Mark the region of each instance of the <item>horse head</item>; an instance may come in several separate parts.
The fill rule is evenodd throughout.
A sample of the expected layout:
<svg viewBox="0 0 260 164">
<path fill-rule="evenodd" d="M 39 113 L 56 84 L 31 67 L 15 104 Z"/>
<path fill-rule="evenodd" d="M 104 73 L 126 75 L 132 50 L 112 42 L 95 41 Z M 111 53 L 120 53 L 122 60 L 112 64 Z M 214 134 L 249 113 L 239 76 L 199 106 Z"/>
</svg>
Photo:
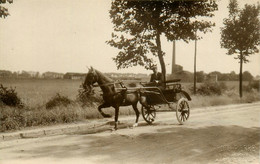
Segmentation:
<svg viewBox="0 0 260 164">
<path fill-rule="evenodd" d="M 89 70 L 89 71 L 86 76 L 85 80 L 83 84 L 83 88 L 89 93 L 92 93 L 93 92 L 93 88 L 94 82 L 95 84 L 98 80 L 98 76 L 95 70 L 95 68 L 94 70 L 92 66 Z"/>
</svg>

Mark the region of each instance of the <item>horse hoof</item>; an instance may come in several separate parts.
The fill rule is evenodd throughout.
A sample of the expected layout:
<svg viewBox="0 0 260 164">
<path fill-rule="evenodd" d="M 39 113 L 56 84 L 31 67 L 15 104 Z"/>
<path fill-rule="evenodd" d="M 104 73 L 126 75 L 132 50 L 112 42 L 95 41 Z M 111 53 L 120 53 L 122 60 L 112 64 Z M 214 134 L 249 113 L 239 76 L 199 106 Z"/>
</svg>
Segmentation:
<svg viewBox="0 0 260 164">
<path fill-rule="evenodd" d="M 133 128 L 138 126 L 138 123 L 134 123 L 136 124 L 133 124 Z"/>
<path fill-rule="evenodd" d="M 112 127 L 111 132 L 114 132 L 118 130 L 118 128 L 113 128 Z"/>
<path fill-rule="evenodd" d="M 113 128 L 109 129 L 112 131 L 110 132 L 114 132 L 117 131 Z"/>
</svg>

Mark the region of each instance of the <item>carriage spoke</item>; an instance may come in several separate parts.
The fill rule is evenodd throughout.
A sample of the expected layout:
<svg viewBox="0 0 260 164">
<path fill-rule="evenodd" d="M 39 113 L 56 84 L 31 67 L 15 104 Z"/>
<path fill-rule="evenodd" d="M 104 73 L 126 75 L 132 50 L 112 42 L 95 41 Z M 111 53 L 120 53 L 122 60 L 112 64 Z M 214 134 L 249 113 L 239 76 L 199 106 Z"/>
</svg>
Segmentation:
<svg viewBox="0 0 260 164">
<path fill-rule="evenodd" d="M 180 103 L 182 104 L 182 110 L 185 106 L 185 102 Z"/>
<path fill-rule="evenodd" d="M 149 124 L 151 124 L 154 120 L 156 116 L 156 111 L 153 106 L 149 105 L 151 106 L 144 107 L 143 105 L 142 110 L 142 115 L 145 121 Z"/>
<path fill-rule="evenodd" d="M 149 118 L 149 114 L 146 115 L 148 116 L 144 117 L 148 120 Z"/>
<path fill-rule="evenodd" d="M 180 118 L 182 122 L 182 115 L 180 115 Z"/>
<path fill-rule="evenodd" d="M 181 119 L 184 123 L 184 118 L 182 114 L 181 117 Z"/>
<path fill-rule="evenodd" d="M 180 107 L 179 110 L 180 112 L 182 110 L 183 106 L 181 103 L 179 106 Z"/>
<path fill-rule="evenodd" d="M 181 112 L 180 115 L 177 116 L 180 118 L 181 118 Z"/>
<path fill-rule="evenodd" d="M 188 118 L 188 117 L 187 113 L 184 114 L 186 121 Z"/>
<path fill-rule="evenodd" d="M 187 119 L 185 112 L 183 116 L 184 117 L 184 121 L 188 120 Z"/>
<path fill-rule="evenodd" d="M 189 106 L 188 102 L 186 98 L 182 98 L 178 100 L 176 114 L 177 119 L 180 124 L 184 124 L 184 122 L 186 122 L 189 118 Z"/>
</svg>

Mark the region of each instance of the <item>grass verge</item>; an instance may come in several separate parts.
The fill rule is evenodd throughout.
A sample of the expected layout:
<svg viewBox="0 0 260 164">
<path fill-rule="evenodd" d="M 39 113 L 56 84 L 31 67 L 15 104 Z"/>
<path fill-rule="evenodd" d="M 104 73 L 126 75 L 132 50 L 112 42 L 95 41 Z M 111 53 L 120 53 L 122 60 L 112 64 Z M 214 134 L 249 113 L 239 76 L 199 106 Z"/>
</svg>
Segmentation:
<svg viewBox="0 0 260 164">
<path fill-rule="evenodd" d="M 78 121 L 82 121 L 88 119 L 98 119 L 102 117 L 96 108 L 102 103 L 102 99 L 100 95 L 91 98 L 91 97 L 80 96 L 76 100 L 72 100 L 68 97 L 58 94 L 52 97 L 48 102 L 47 99 L 45 105 L 39 105 L 31 106 L 25 103 L 25 106 L 22 108 L 17 107 L 7 106 L 0 102 L 0 131 L 3 132 L 13 130 L 17 130 L 29 127 L 42 126 L 64 123 L 69 123 Z M 239 98 L 236 90 L 229 89 L 225 91 L 222 95 L 192 95 L 192 100 L 190 104 L 192 108 L 213 106 L 233 104 L 244 103 L 250 103 L 260 101 L 260 93 L 256 90 L 251 90 L 248 92 L 244 92 L 243 98 Z M 118 115 L 135 115 L 134 111 L 131 106 L 127 107 L 121 107 Z M 103 109 L 104 112 L 114 116 L 114 110 L 112 107 L 110 108 Z M 81 101 L 88 102 L 82 105 Z"/>
</svg>

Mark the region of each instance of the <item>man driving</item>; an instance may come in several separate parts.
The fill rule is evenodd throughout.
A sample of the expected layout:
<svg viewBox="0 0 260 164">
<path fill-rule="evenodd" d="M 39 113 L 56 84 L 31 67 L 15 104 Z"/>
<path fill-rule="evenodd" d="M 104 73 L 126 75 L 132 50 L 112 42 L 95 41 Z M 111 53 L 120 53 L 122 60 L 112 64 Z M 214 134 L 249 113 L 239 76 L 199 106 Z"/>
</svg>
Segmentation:
<svg viewBox="0 0 260 164">
<path fill-rule="evenodd" d="M 159 83 L 162 82 L 162 74 L 159 72 L 157 72 L 157 66 L 155 66 L 151 69 L 153 70 L 153 74 L 151 75 L 150 82 L 155 82 Z"/>
</svg>

